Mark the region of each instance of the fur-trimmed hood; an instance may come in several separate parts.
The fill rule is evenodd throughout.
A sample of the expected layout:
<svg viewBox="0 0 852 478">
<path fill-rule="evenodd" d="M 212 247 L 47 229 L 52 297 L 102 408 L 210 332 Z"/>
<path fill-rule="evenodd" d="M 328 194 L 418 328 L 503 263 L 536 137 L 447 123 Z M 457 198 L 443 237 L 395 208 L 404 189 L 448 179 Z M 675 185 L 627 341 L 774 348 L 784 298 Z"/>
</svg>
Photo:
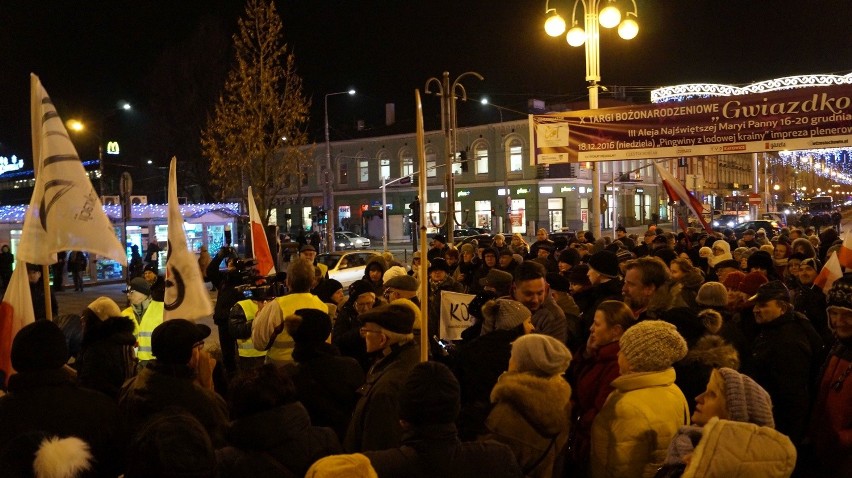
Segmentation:
<svg viewBox="0 0 852 478">
<path fill-rule="evenodd" d="M 698 340 L 681 361 L 682 364 L 689 365 L 696 363 L 708 365 L 714 368 L 728 367 L 736 370 L 739 368 L 740 362 L 738 354 L 735 348 L 731 345 L 725 342 L 720 336 L 714 335 L 706 335 Z"/>
<path fill-rule="evenodd" d="M 568 409 L 571 393 L 571 387 L 560 375 L 547 378 L 527 373 L 516 373 L 508 372 L 501 375 L 491 394 L 491 401 L 496 404 L 505 403 L 509 405 L 543 436 L 554 436 L 569 427 L 570 417 Z"/>
</svg>

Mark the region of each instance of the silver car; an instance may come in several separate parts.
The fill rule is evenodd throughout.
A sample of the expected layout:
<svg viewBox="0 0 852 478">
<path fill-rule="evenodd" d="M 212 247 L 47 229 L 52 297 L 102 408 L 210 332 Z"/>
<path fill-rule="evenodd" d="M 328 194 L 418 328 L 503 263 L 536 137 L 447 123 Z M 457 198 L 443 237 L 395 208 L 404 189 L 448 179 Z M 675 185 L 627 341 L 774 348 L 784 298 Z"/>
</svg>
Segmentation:
<svg viewBox="0 0 852 478">
<path fill-rule="evenodd" d="M 338 280 L 343 286 L 345 292 L 349 285 L 363 277 L 367 261 L 372 257 L 380 254 L 369 251 L 339 251 L 335 252 L 320 254 L 317 257 L 317 262 L 328 266 L 328 278 Z"/>
<path fill-rule="evenodd" d="M 358 235 L 349 231 L 335 232 L 335 239 L 336 247 L 340 249 L 363 249 L 368 248 L 372 245 L 370 239 Z"/>
</svg>

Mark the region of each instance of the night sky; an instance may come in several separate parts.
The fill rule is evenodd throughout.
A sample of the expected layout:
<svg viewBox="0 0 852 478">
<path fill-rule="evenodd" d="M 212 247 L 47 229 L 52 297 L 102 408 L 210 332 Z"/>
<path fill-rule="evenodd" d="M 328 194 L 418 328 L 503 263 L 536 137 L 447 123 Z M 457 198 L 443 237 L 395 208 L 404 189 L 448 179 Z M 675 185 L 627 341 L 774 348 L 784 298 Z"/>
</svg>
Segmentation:
<svg viewBox="0 0 852 478">
<path fill-rule="evenodd" d="M 395 103 L 398 127 L 413 130 L 413 90 L 424 86 L 426 79 L 450 71 L 451 79 L 466 71 L 479 71 L 486 81 L 471 78 L 462 82 L 473 100 L 486 95 L 496 104 L 523 111 L 530 97 L 560 103 L 584 98 L 584 49 L 569 47 L 563 38 L 551 38 L 543 32 L 545 0 L 405 0 L 385 1 L 278 0 L 276 4 L 285 24 L 285 39 L 294 52 L 307 95 L 313 98 L 311 134 L 321 142 L 323 94 L 356 87 L 357 97 L 337 96 L 328 102 L 334 140 L 344 138 L 356 119 L 365 119 L 381 135 L 386 103 Z M 109 125 L 120 122 L 125 134 L 144 120 L 152 85 L 148 77 L 153 65 L 174 45 L 187 41 L 203 20 L 215 20 L 231 33 L 244 6 L 242 1 L 210 0 L 122 1 L 2 0 L 0 14 L 0 155 L 16 154 L 30 160 L 29 72 L 38 74 L 64 120 L 72 117 L 99 118 L 124 99 L 136 107 L 136 119 L 111 117 Z M 804 73 L 846 73 L 852 70 L 852 3 L 848 0 L 691 0 L 638 0 L 640 33 L 630 42 L 621 40 L 614 31 L 601 31 L 602 84 L 626 87 L 628 96 L 642 102 L 653 87 L 698 81 L 738 84 Z M 497 120 L 497 110 L 472 102 L 458 105 L 459 125 Z M 439 100 L 424 96 L 424 115 L 438 117 Z M 571 0 L 550 0 L 570 23 Z M 93 147 L 80 153 L 90 157 Z M 505 120 L 520 117 L 504 113 Z"/>
</svg>

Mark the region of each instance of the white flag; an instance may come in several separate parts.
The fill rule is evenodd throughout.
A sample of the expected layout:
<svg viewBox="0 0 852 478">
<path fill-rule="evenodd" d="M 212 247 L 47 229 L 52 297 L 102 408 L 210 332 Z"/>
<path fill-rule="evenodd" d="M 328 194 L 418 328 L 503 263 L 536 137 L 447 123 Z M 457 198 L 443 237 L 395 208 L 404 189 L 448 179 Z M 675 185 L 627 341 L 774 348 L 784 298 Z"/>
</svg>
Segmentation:
<svg viewBox="0 0 852 478">
<path fill-rule="evenodd" d="M 166 284 L 164 304 L 164 320 L 179 318 L 190 320 L 195 320 L 208 317 L 213 314 L 213 307 L 209 296 L 209 292 L 204 283 L 195 255 L 188 249 L 183 217 L 180 211 L 177 194 L 176 175 L 176 159 L 172 158 L 170 165 L 168 193 L 168 253 L 166 267 Z"/>
<path fill-rule="evenodd" d="M 265 231 L 254 200 L 251 185 L 248 188 L 248 205 L 251 228 L 252 249 L 257 263 L 256 268 L 260 276 L 263 277 L 276 274 L 274 263 L 267 239 Z"/>
<path fill-rule="evenodd" d="M 17 250 L 18 258 L 26 262 L 44 265 L 56 263 L 56 253 L 66 250 L 82 250 L 113 259 L 123 264 L 127 262 L 127 257 L 76 152 L 65 127 L 55 108 L 36 75 L 31 74 L 31 118 L 35 185 L 31 201 L 24 220 L 23 238 Z"/>
</svg>

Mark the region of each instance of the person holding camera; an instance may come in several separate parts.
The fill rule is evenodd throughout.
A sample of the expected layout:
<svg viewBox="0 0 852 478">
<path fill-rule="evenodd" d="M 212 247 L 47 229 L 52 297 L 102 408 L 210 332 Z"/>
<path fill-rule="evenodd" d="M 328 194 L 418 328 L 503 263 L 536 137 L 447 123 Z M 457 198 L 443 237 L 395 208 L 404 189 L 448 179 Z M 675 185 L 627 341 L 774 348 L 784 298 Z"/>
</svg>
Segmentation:
<svg viewBox="0 0 852 478">
<path fill-rule="evenodd" d="M 256 348 L 251 338 L 253 321 L 256 315 L 271 301 L 275 299 L 270 286 L 243 287 L 242 290 L 244 299 L 239 301 L 231 308 L 228 321 L 230 335 L 236 339 L 238 355 L 238 364 L 241 371 L 261 366 L 265 363 L 266 352 Z"/>
<path fill-rule="evenodd" d="M 213 316 L 214 322 L 218 329 L 222 356 L 222 364 L 229 377 L 237 372 L 237 343 L 229 328 L 229 318 L 231 310 L 238 302 L 244 299 L 242 293 L 238 288 L 243 282 L 243 274 L 239 269 L 242 264 L 235 250 L 229 247 L 222 247 L 212 259 L 206 270 L 208 280 L 214 285 L 218 292 Z M 226 270 L 220 272 L 220 265 L 226 260 Z"/>
</svg>

